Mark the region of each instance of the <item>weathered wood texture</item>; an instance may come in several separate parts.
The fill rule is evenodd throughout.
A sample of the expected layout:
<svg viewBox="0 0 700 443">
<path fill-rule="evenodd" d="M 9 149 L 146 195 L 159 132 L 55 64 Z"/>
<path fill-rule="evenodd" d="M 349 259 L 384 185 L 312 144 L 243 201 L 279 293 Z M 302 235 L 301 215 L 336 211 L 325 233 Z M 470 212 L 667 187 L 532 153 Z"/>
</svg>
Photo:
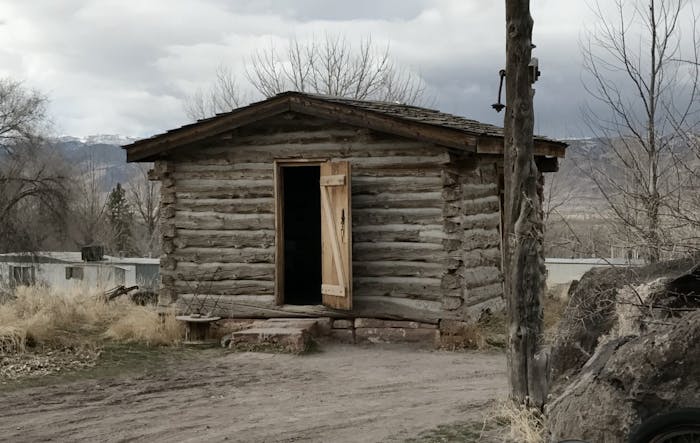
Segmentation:
<svg viewBox="0 0 700 443">
<path fill-rule="evenodd" d="M 542 408 L 547 397 L 546 380 L 547 355 L 543 347 L 541 298 L 544 288 L 543 219 L 541 203 L 541 176 L 536 164 L 533 138 L 534 120 L 532 83 L 536 80 L 531 73 L 530 67 L 533 20 L 530 14 L 530 0 L 506 0 L 506 113 L 504 119 L 504 159 L 505 209 L 504 213 L 506 297 L 508 325 L 508 344 L 507 355 L 509 382 L 512 399 L 517 403 Z"/>
<path fill-rule="evenodd" d="M 451 259 L 447 263 L 446 272 L 443 276 L 441 286 L 445 291 L 452 290 L 444 293 L 443 309 L 458 312 L 457 318 L 469 319 L 474 317 L 473 310 L 478 309 L 486 300 L 502 297 L 503 292 L 501 271 L 500 198 L 498 183 L 498 161 L 492 157 L 481 158 L 474 157 L 470 159 L 454 158 L 443 170 L 443 213 L 445 238 L 442 243 L 446 253 Z"/>
<path fill-rule="evenodd" d="M 236 131 L 195 150 L 172 156 L 167 163 L 169 186 L 162 186 L 169 213 L 164 231 L 163 288 L 167 294 L 207 293 L 227 295 L 227 303 L 232 307 L 249 298 L 255 299 L 255 308 L 233 309 L 229 315 L 275 316 L 284 311 L 299 314 L 301 307 L 274 306 L 274 267 L 275 247 L 273 161 L 287 159 L 348 160 L 352 166 L 352 212 L 354 300 L 365 300 L 348 313 L 432 321 L 437 318 L 464 318 L 471 306 L 500 295 L 500 206 L 494 162 L 481 164 L 477 158 L 456 158 L 444 148 L 375 133 L 364 129 L 354 129 L 309 118 L 290 117 L 277 119 Z M 370 300 L 377 306 L 375 313 L 368 304 Z"/>
</svg>

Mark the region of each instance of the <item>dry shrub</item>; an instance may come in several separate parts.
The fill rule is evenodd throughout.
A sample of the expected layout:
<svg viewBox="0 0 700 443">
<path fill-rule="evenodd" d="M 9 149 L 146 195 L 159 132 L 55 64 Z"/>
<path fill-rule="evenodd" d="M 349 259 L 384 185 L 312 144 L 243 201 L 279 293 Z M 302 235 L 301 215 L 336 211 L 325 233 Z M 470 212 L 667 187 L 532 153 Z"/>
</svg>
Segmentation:
<svg viewBox="0 0 700 443">
<path fill-rule="evenodd" d="M 184 328 L 183 324 L 175 319 L 175 311 L 169 312 L 162 316 L 152 309 L 147 307 L 131 305 L 125 310 L 124 315 L 114 321 L 105 333 L 106 337 L 113 340 L 127 343 L 134 342 L 150 345 L 168 345 L 178 342 L 184 334 Z"/>
<path fill-rule="evenodd" d="M 174 317 L 174 312 L 169 312 L 161 317 L 153 307 L 137 307 L 125 298 L 106 303 L 99 288 L 77 288 L 71 291 L 54 291 L 45 287 L 18 287 L 14 299 L 0 306 L 0 323 L 3 327 L 0 337 L 4 337 L 3 331 L 12 331 L 13 336 L 20 337 L 27 344 L 54 347 L 85 347 L 96 346 L 107 339 L 141 342 L 148 344 L 174 344 L 181 338 L 177 334 L 179 327 Z M 19 350 L 23 350 L 24 346 L 12 346 Z M 136 329 L 128 333 L 129 326 Z"/>
<path fill-rule="evenodd" d="M 531 408 L 524 405 L 519 405 L 508 399 L 498 401 L 492 412 L 487 418 L 487 423 L 491 421 L 506 427 L 508 435 L 505 441 L 524 443 L 542 443 L 546 441 L 546 425 L 545 418 L 541 412 L 536 408 Z"/>
<path fill-rule="evenodd" d="M 5 354 L 23 353 L 25 349 L 26 339 L 26 333 L 23 329 L 12 326 L 0 326 L 0 355 Z"/>
<path fill-rule="evenodd" d="M 506 339 L 505 313 L 501 310 L 494 312 L 485 309 L 477 321 L 468 322 L 452 320 L 443 320 L 440 324 L 440 336 L 441 348 L 454 351 L 460 349 L 481 350 L 485 350 L 505 347 Z"/>
<path fill-rule="evenodd" d="M 556 336 L 556 332 L 565 310 L 568 303 L 568 300 L 562 298 L 554 297 L 547 293 L 543 299 L 543 330 L 545 343 L 549 344 L 553 342 Z"/>
</svg>

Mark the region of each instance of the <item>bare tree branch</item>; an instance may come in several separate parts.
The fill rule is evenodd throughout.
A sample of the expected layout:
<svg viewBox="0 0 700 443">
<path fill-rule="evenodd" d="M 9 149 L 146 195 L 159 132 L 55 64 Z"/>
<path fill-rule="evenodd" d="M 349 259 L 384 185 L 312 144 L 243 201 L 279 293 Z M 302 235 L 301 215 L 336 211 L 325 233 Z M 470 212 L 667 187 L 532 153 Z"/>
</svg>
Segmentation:
<svg viewBox="0 0 700 443">
<path fill-rule="evenodd" d="M 608 113 L 592 112 L 589 107 L 584 119 L 605 144 L 608 163 L 588 168 L 588 174 L 602 194 L 618 224 L 639 239 L 644 246 L 644 257 L 651 262 L 658 261 L 665 250 L 673 249 L 671 243 L 677 243 L 685 210 L 683 190 L 689 182 L 688 161 L 692 148 L 686 141 L 697 127 L 699 78 L 697 65 L 689 74 L 681 74 L 682 60 L 687 60 L 681 38 L 690 39 L 694 52 L 690 58 L 697 60 L 696 14 L 686 15 L 688 3 L 683 0 L 638 0 L 631 2 L 615 0 L 615 16 L 606 14 L 598 1 L 592 6 L 600 24 L 588 31 L 582 46 L 586 74 L 585 89 Z M 692 34 L 681 34 L 681 19 L 687 18 Z"/>
</svg>

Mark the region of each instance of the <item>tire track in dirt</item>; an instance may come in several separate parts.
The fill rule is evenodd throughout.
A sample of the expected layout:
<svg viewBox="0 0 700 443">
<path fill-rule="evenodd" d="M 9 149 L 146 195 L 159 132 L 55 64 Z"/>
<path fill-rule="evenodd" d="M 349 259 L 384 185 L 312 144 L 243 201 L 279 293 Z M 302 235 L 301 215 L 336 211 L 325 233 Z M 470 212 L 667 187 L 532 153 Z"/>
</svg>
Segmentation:
<svg viewBox="0 0 700 443">
<path fill-rule="evenodd" d="M 177 363 L 153 376 L 80 381 L 41 387 L 26 388 L 3 394 L 0 416 L 0 439 L 17 442 L 44 441 L 244 441 L 284 442 L 307 441 L 399 441 L 441 424 L 480 418 L 491 400 L 505 394 L 505 359 L 503 354 L 430 352 L 400 347 L 369 347 L 328 345 L 320 353 L 302 356 L 247 353 L 220 353 L 217 357 Z"/>
</svg>

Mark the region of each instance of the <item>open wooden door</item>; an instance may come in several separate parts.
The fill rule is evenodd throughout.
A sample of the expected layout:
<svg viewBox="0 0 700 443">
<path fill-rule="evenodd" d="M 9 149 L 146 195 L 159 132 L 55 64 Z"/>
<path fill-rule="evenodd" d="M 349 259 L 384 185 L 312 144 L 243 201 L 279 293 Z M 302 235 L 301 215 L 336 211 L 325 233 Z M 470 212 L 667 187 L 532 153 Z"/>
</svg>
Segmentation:
<svg viewBox="0 0 700 443">
<path fill-rule="evenodd" d="M 322 270 L 322 280 L 321 291 L 323 304 L 331 308 L 347 310 L 352 309 L 352 249 L 351 186 L 351 167 L 348 161 L 340 162 L 324 162 L 320 166 L 321 208 Z"/>
</svg>

